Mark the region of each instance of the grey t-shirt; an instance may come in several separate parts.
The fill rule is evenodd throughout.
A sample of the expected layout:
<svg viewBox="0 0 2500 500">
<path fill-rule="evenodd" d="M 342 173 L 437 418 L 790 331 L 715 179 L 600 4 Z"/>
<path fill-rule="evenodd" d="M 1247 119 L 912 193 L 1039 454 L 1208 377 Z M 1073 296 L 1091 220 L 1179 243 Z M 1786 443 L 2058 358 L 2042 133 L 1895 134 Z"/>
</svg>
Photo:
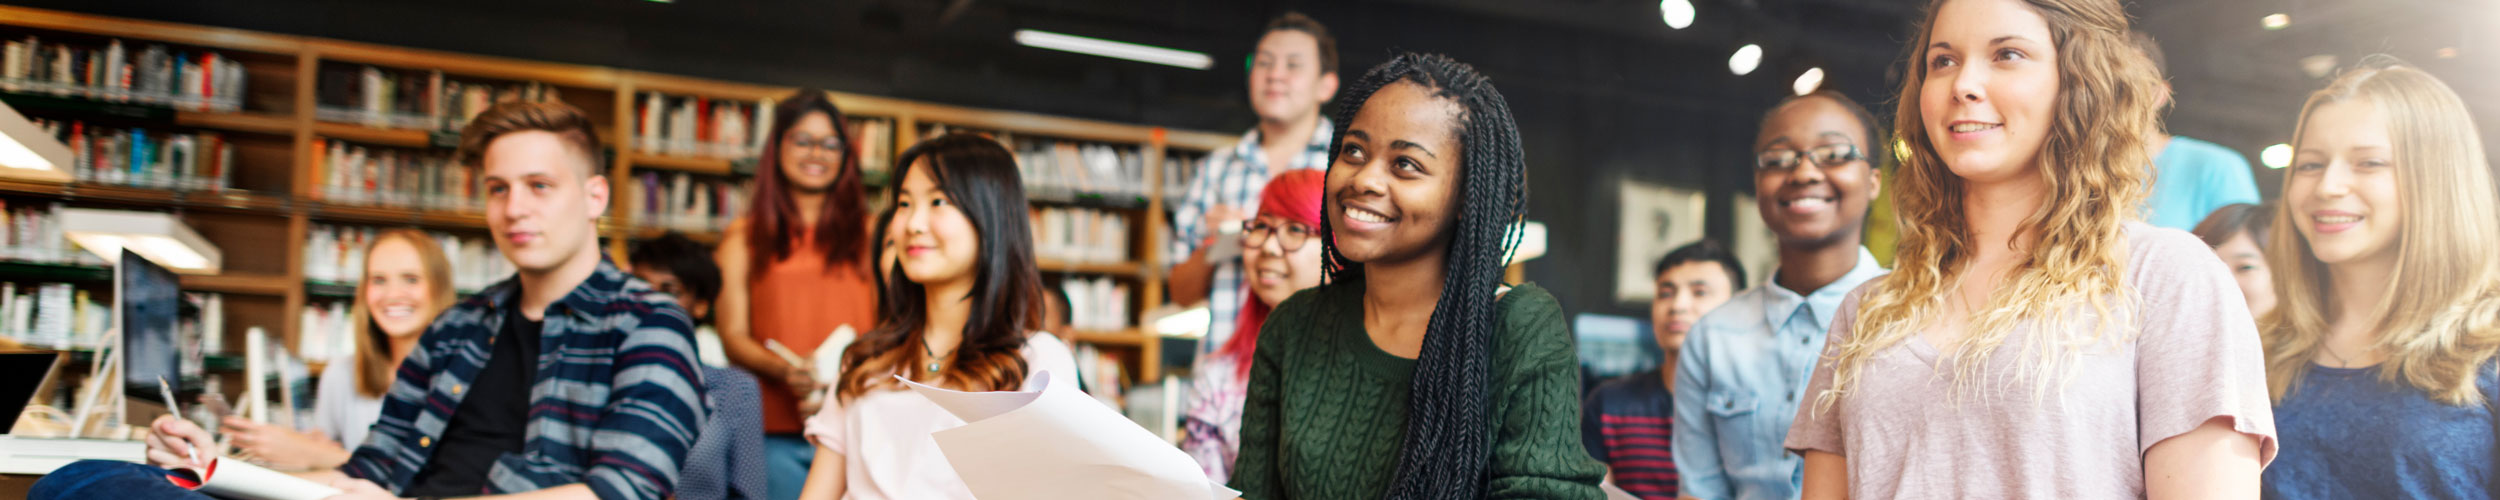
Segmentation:
<svg viewBox="0 0 2500 500">
<path fill-rule="evenodd" d="M 2130 242 L 2126 278 L 2138 297 L 2134 330 L 2123 340 L 2112 334 L 2077 359 L 2071 380 L 2036 399 L 2030 377 L 2009 383 L 2022 357 L 2033 355 L 2036 322 L 2020 322 L 1978 373 L 1986 380 L 1954 396 L 1951 359 L 1918 336 L 1881 351 L 1864 362 L 1858 385 L 1820 413 L 1814 403 L 1802 404 L 1784 445 L 1795 452 L 1826 451 L 1846 457 L 1851 498 L 2028 498 L 2095 499 L 2144 497 L 2143 453 L 2160 441 L 2189 432 L 2213 417 L 2230 417 L 2235 430 L 2259 438 L 2261 464 L 2273 460 L 2276 444 L 2260 341 L 2252 319 L 2229 271 L 2200 240 L 2182 231 L 2129 222 L 2125 229 Z M 1832 324 L 1830 346 L 1850 337 L 1861 296 L 1881 279 L 1869 282 L 1847 298 Z M 1832 387 L 1832 366 L 1826 361 L 1815 368 L 1806 393 L 1818 395 Z"/>
</svg>

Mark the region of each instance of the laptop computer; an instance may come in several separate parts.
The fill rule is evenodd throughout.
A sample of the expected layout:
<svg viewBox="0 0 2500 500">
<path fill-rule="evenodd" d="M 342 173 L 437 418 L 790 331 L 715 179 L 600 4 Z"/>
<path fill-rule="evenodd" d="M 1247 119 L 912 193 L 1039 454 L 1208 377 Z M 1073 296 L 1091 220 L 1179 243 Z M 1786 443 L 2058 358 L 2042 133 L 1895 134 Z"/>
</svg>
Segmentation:
<svg viewBox="0 0 2500 500">
<path fill-rule="evenodd" d="M 46 474 L 62 466 L 84 459 L 100 459 L 139 462 L 144 460 L 145 443 L 137 441 L 25 437 L 5 434 L 13 430 L 36 394 L 48 393 L 57 382 L 53 376 L 67 359 L 63 353 L 50 351 L 0 351 L 0 474 Z"/>
<path fill-rule="evenodd" d="M 49 386 L 51 377 L 65 356 L 58 352 L 44 351 L 26 351 L 10 352 L 0 351 L 0 434 L 7 434 L 12 430 L 26 408 L 32 404 L 33 397 Z"/>
</svg>

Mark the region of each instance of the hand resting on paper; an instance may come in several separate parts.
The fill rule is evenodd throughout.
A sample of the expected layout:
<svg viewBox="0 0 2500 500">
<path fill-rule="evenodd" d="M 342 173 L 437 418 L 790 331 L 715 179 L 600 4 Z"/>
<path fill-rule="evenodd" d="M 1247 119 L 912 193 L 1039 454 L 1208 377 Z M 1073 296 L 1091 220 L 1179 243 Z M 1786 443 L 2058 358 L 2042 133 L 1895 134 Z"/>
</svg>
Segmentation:
<svg viewBox="0 0 2500 500">
<path fill-rule="evenodd" d="M 209 433 L 190 421 L 171 415 L 163 415 L 152 422 L 146 440 L 147 447 L 146 456 L 150 465 L 171 469 L 176 468 L 193 468 L 206 466 L 205 461 L 215 459 L 218 454 L 218 449 Z M 199 461 L 194 461 L 192 456 L 197 456 Z"/>
<path fill-rule="evenodd" d="M 271 468 L 282 470 L 306 470 L 335 468 L 345 463 L 351 456 L 351 452 L 318 432 L 300 431 L 278 425 L 258 423 L 235 417 L 228 417 L 221 422 L 221 428 L 225 429 L 233 444 L 244 453 Z"/>
</svg>

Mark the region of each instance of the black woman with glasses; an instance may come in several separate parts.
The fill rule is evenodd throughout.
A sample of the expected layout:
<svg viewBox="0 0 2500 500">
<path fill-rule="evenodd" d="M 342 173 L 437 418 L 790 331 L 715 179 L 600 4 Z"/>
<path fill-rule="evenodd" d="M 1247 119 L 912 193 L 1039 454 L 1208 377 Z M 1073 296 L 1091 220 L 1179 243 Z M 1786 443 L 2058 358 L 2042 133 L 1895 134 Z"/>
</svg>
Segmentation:
<svg viewBox="0 0 2500 500">
<path fill-rule="evenodd" d="M 1243 222 L 1241 267 L 1244 271 L 1244 287 L 1250 292 L 1239 311 L 1238 328 L 1195 374 L 1190 402 L 1185 413 L 1183 449 L 1191 454 L 1214 481 L 1227 481 L 1240 446 L 1239 433 L 1253 350 L 1261 327 L 1274 307 L 1298 292 L 1319 286 L 1324 276 L 1322 246 L 1318 239 L 1325 171 L 1306 168 L 1277 175 L 1263 188 L 1256 217 Z"/>
<path fill-rule="evenodd" d="M 797 353 L 813 353 L 841 327 L 864 333 L 877 327 L 877 290 L 870 269 L 872 217 L 866 203 L 858 150 L 845 117 L 824 91 L 807 89 L 779 101 L 754 180 L 752 206 L 726 230 L 716 254 L 724 284 L 714 307 L 723 349 L 734 364 L 754 374 L 761 383 L 770 496 L 774 500 L 797 499 L 817 448 L 802 435 L 806 416 L 817 412 L 815 395 L 823 390 L 809 363 L 792 363 L 768 350 L 765 342 L 774 341 Z"/>
<path fill-rule="evenodd" d="M 1669 383 L 1672 394 L 1672 453 L 1681 496 L 1696 498 L 1797 498 L 1802 461 L 1782 447 L 1811 372 L 1825 347 L 1825 336 L 1847 292 L 1886 272 L 1860 243 L 1870 202 L 1880 190 L 1874 152 L 1885 136 L 1867 110 L 1842 94 L 1827 90 L 1787 99 L 1765 115 L 1753 149 L 1757 154 L 1753 169 L 1759 214 L 1778 239 L 1779 264 L 1762 286 L 1748 288 L 1705 316 L 1688 331 Z M 1642 480 L 1618 468 L 1614 480 L 1627 488 Z"/>
</svg>

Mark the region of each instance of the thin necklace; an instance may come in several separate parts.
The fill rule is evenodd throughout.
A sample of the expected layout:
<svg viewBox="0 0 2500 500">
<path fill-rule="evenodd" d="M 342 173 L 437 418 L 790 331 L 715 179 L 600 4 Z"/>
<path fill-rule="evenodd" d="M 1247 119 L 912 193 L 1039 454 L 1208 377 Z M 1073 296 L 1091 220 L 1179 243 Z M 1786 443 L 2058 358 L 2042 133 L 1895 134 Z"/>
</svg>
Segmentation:
<svg viewBox="0 0 2500 500">
<path fill-rule="evenodd" d="M 927 373 L 934 375 L 940 371 L 941 367 L 940 357 L 934 351 L 925 336 L 920 340 L 924 347 L 924 351 L 929 357 L 929 362 L 927 366 Z M 950 349 L 949 354 L 953 353 L 955 349 Z"/>
</svg>

